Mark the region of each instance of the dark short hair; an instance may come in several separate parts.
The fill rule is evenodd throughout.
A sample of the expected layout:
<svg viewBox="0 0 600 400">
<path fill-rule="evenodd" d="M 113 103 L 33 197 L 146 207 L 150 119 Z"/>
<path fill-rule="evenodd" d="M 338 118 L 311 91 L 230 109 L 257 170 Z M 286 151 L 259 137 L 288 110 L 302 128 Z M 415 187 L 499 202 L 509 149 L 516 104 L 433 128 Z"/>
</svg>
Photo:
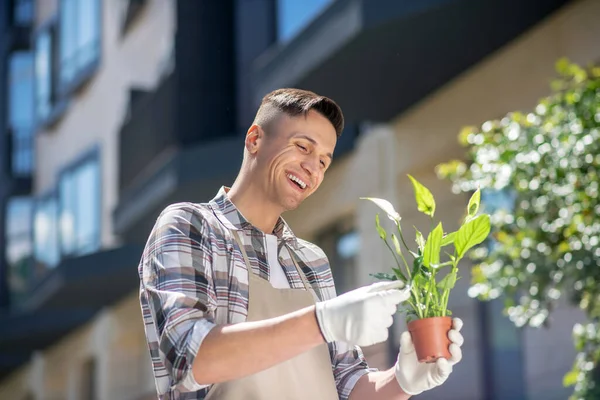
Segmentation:
<svg viewBox="0 0 600 400">
<path fill-rule="evenodd" d="M 341 109 L 338 104 L 328 97 L 322 96 L 310 91 L 293 88 L 281 88 L 273 91 L 264 96 L 255 118 L 254 124 L 260 125 L 265 128 L 272 122 L 282 113 L 292 117 L 303 115 L 307 115 L 310 110 L 318 112 L 330 121 L 335 129 L 338 139 L 341 135 L 344 127 L 344 117 Z"/>
</svg>

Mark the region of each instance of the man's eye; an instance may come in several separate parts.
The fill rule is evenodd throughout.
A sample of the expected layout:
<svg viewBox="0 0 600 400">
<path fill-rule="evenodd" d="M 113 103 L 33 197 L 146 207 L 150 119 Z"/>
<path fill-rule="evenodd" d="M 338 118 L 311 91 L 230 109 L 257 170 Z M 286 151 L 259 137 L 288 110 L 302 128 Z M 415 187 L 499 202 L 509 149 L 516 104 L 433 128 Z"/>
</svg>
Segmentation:
<svg viewBox="0 0 600 400">
<path fill-rule="evenodd" d="M 326 163 L 322 160 L 321 161 L 321 165 L 324 167 L 326 167 Z"/>
<path fill-rule="evenodd" d="M 307 148 L 299 144 L 297 145 L 302 151 L 306 151 L 307 149 Z"/>
</svg>

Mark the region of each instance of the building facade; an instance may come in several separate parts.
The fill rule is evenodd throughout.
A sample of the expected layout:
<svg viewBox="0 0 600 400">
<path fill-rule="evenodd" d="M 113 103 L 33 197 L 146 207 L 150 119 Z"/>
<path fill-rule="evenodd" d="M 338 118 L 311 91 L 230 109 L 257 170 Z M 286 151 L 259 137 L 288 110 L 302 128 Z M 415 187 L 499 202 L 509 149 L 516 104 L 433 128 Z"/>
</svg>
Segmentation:
<svg viewBox="0 0 600 400">
<path fill-rule="evenodd" d="M 417 3 L 386 0 L 223 0 L 216 2 L 189 0 L 10 0 L 0 11 L 0 32 L 11 37 L 0 46 L 0 105 L 0 121 L 5 133 L 0 143 L 3 164 L 0 168 L 1 233 L 0 296 L 0 399 L 148 399 L 156 397 L 138 301 L 137 265 L 144 242 L 160 210 L 174 201 L 208 201 L 222 184 L 231 185 L 241 161 L 243 136 L 263 95 L 276 87 L 294 86 L 314 90 L 337 100 L 344 110 L 348 125 L 336 148 L 335 159 L 321 188 L 297 210 L 285 216 L 296 234 L 320 245 L 329 256 L 339 293 L 370 282 L 370 273 L 382 271 L 391 262 L 374 229 L 375 208 L 358 197 L 385 197 L 397 206 L 405 226 L 422 225 L 406 175 L 410 173 L 433 190 L 445 228 L 455 228 L 468 198 L 453 194 L 449 183 L 437 179 L 433 170 L 438 163 L 463 156 L 456 138 L 463 125 L 477 125 L 512 110 L 530 110 L 539 98 L 548 94 L 555 61 L 564 56 L 583 64 L 600 61 L 598 17 L 600 5 L 596 0 L 499 1 L 424 0 Z M 450 308 L 465 321 L 464 359 L 444 386 L 419 397 L 430 399 L 565 399 L 570 391 L 561 387 L 562 377 L 570 368 L 574 357 L 570 328 L 584 316 L 565 304 L 556 310 L 549 330 L 517 329 L 500 313 L 500 302 L 482 303 L 468 297 L 469 265 L 462 265 L 463 278 L 453 292 Z M 398 318 L 389 342 L 364 349 L 370 363 L 382 369 L 393 364 L 403 322 Z M 464 21 L 486 21 L 471 26 Z"/>
</svg>

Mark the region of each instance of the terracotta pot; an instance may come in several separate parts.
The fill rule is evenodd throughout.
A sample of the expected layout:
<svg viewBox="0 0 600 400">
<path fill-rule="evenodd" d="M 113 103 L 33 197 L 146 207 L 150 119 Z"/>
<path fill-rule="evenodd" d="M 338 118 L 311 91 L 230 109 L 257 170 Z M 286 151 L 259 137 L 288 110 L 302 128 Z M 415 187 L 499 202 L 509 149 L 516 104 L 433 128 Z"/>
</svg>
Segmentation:
<svg viewBox="0 0 600 400">
<path fill-rule="evenodd" d="M 452 326 L 452 318 L 447 317 L 434 317 L 415 320 L 408 323 L 408 329 L 411 335 L 419 362 L 431 363 L 442 357 L 449 359 L 451 356 L 449 352 L 449 346 L 451 343 L 448 337 L 448 333 Z"/>
</svg>

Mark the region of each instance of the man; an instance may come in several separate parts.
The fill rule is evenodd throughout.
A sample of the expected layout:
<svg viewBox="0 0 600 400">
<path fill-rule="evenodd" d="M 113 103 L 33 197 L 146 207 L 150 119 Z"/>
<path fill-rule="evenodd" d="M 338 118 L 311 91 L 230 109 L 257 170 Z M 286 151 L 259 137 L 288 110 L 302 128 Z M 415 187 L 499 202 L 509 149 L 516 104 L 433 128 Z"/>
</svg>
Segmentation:
<svg viewBox="0 0 600 400">
<path fill-rule="evenodd" d="M 140 299 L 159 398 L 165 399 L 404 399 L 442 384 L 461 357 L 461 321 L 456 318 L 449 334 L 451 360 L 441 359 L 431 364 L 418 364 L 410 335 L 406 332 L 402 335 L 399 355 L 395 366 L 387 371 L 376 371 L 368 367 L 359 346 L 366 346 L 385 341 L 398 304 L 409 297 L 409 291 L 398 282 L 373 284 L 336 297 L 334 285 L 326 256 L 320 248 L 296 237 L 281 217 L 282 213 L 296 208 L 319 187 L 331 162 L 336 142 L 343 129 L 344 120 L 341 110 L 334 101 L 311 92 L 295 89 L 280 89 L 265 96 L 252 125 L 247 132 L 241 170 L 231 188 L 223 187 L 212 201 L 200 204 L 180 203 L 169 206 L 160 215 L 151 233 L 139 267 L 141 283 Z"/>
</svg>

